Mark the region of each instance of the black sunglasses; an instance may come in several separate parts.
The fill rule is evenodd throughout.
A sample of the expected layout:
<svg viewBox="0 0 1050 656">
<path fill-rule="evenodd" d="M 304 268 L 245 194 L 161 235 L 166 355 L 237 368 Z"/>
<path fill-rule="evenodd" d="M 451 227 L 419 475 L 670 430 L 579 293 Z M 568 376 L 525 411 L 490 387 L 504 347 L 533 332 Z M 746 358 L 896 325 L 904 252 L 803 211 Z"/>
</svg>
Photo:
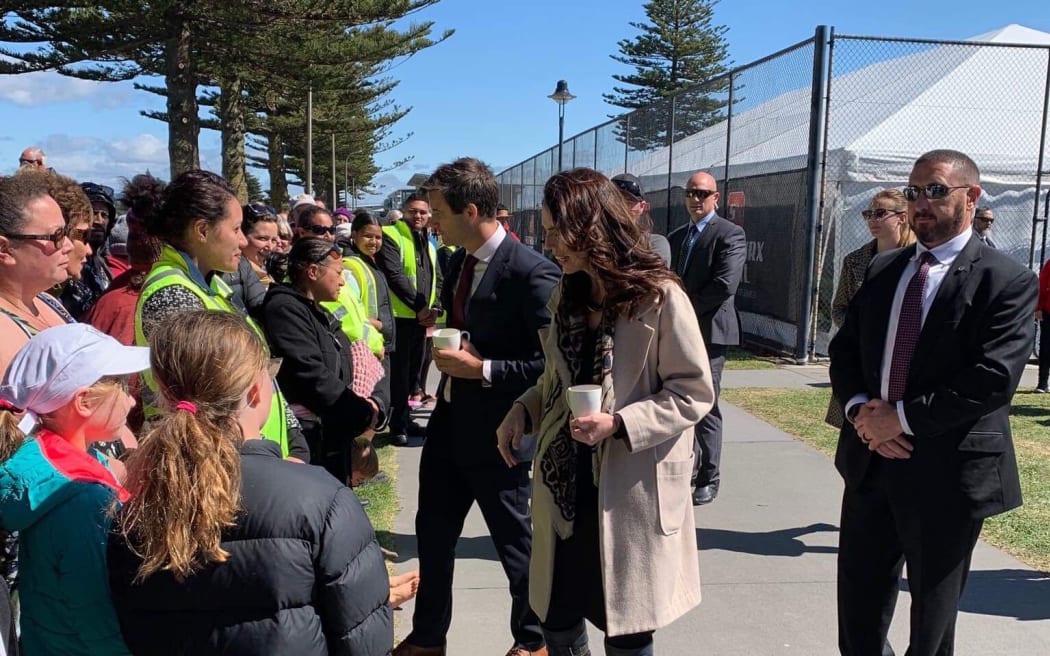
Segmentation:
<svg viewBox="0 0 1050 656">
<path fill-rule="evenodd" d="M 994 219 L 993 217 L 981 216 L 975 216 L 975 220 L 977 220 L 985 222 L 989 224 L 990 224 L 994 223 Z"/>
<path fill-rule="evenodd" d="M 717 192 L 713 190 L 699 189 L 685 189 L 685 193 L 686 197 L 702 201 L 706 200 L 709 197 Z"/>
<path fill-rule="evenodd" d="M 949 195 L 951 191 L 961 189 L 969 189 L 972 185 L 950 186 L 937 183 L 931 183 L 924 186 L 909 185 L 902 188 L 902 192 L 906 199 L 910 202 L 917 200 L 920 194 L 924 195 L 929 200 L 940 200 L 945 198 Z"/>
<path fill-rule="evenodd" d="M 645 200 L 640 187 L 635 181 L 620 179 L 611 180 L 618 188 L 639 200 Z"/>
<path fill-rule="evenodd" d="M 874 210 L 866 210 L 861 212 L 862 217 L 866 220 L 875 220 L 880 221 L 891 216 L 904 213 L 901 211 L 895 211 L 882 208 L 878 208 Z"/>
<path fill-rule="evenodd" d="M 30 164 L 39 166 L 44 164 L 44 160 L 40 159 L 33 159 L 19 158 L 20 165 L 26 165 Z"/>
<path fill-rule="evenodd" d="M 304 229 L 316 235 L 329 234 L 335 234 L 336 230 L 335 226 L 330 226 L 326 227 L 317 225 L 312 225 L 308 226 L 300 226 Z"/>
<path fill-rule="evenodd" d="M 56 229 L 52 234 L 3 234 L 6 238 L 17 240 L 37 240 L 50 241 L 58 250 L 62 247 L 64 240 L 68 237 L 68 233 L 65 227 Z"/>
</svg>

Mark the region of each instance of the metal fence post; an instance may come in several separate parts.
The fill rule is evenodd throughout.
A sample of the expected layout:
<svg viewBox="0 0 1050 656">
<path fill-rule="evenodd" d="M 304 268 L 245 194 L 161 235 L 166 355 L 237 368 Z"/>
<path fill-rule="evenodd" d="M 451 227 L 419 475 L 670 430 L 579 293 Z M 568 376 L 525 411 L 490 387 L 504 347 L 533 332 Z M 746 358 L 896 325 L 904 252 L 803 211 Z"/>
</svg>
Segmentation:
<svg viewBox="0 0 1050 656">
<path fill-rule="evenodd" d="M 820 183 L 821 177 L 825 114 L 825 101 L 828 80 L 827 57 L 829 26 L 822 25 L 817 27 L 814 38 L 814 51 L 806 182 L 807 186 L 807 209 L 805 253 L 802 291 L 799 310 L 799 324 L 796 336 L 795 358 L 801 362 L 807 359 L 811 349 L 810 329 L 815 296 L 818 292 L 815 273 L 816 229 L 820 219 L 822 199 Z"/>
<path fill-rule="evenodd" d="M 1037 162 L 1035 194 L 1033 209 L 1031 244 L 1029 259 L 1029 268 L 1033 266 L 1037 225 L 1042 222 L 1042 242 L 1040 252 L 1040 267 L 1045 259 L 1047 224 L 1047 218 L 1039 219 L 1041 185 L 1044 168 L 1047 132 L 1048 109 L 1050 109 L 1050 48 L 1048 48 L 1047 72 L 1044 90 L 1044 104 L 1042 118 L 1040 144 Z"/>
<path fill-rule="evenodd" d="M 732 123 L 734 96 L 734 72 L 730 70 L 728 78 L 729 82 L 728 103 L 728 107 L 726 123 L 726 146 L 722 192 L 728 200 L 729 189 L 728 189 L 730 162 L 731 153 L 730 152 L 731 145 Z"/>
<path fill-rule="evenodd" d="M 671 213 L 672 195 L 671 186 L 673 170 L 674 146 L 676 123 L 677 93 L 671 97 L 671 103 L 668 135 L 667 190 L 666 208 L 664 216 L 664 230 L 665 234 L 671 232 Z"/>
</svg>

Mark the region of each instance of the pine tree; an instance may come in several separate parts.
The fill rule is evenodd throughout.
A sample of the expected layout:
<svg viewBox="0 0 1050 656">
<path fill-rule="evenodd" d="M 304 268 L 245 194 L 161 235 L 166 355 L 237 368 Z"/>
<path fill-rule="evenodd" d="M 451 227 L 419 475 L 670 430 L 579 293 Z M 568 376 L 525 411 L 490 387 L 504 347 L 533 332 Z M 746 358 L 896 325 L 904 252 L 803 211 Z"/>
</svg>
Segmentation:
<svg viewBox="0 0 1050 656">
<path fill-rule="evenodd" d="M 728 80 L 719 76 L 726 72 L 727 45 L 725 37 L 728 28 L 713 23 L 716 0 L 653 0 L 643 5 L 649 22 L 629 24 L 641 32 L 632 39 L 623 39 L 618 44 L 620 54 L 611 56 L 615 61 L 634 67 L 635 73 L 613 76 L 614 80 L 626 86 L 614 86 L 612 94 L 602 94 L 607 103 L 629 109 L 647 108 L 645 121 L 635 120 L 630 124 L 630 135 L 620 134 L 620 139 L 628 141 L 632 149 L 647 150 L 668 145 L 673 109 L 674 141 L 693 134 L 721 119 L 721 110 L 727 104 L 721 97 L 728 89 Z"/>
</svg>

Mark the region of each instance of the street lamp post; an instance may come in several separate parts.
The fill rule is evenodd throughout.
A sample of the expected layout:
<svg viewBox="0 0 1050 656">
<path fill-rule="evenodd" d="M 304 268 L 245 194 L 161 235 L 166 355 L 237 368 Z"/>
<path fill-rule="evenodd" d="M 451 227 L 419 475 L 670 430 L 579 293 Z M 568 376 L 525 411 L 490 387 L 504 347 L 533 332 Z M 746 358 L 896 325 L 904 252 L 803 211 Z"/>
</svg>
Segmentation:
<svg viewBox="0 0 1050 656">
<path fill-rule="evenodd" d="M 563 171 L 563 151 L 564 129 L 564 118 L 565 104 L 576 97 L 569 92 L 567 81 L 563 80 L 559 80 L 556 85 L 555 92 L 547 97 L 555 101 L 559 106 L 559 128 L 558 151 L 558 171 Z"/>
</svg>

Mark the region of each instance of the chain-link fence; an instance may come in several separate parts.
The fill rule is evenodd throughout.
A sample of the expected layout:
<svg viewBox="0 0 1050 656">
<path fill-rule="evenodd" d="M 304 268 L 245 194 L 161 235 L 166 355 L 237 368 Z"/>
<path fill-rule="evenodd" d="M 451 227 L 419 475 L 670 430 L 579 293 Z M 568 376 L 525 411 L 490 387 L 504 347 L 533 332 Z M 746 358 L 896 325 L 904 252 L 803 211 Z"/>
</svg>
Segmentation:
<svg viewBox="0 0 1050 656">
<path fill-rule="evenodd" d="M 950 148 L 970 154 L 982 170 L 982 202 L 995 212 L 993 242 L 1016 259 L 1036 269 L 1043 263 L 1046 223 L 1040 200 L 1047 140 L 1047 111 L 1050 92 L 1050 35 L 1014 25 L 965 43 L 834 35 L 830 28 L 820 27 L 813 38 L 732 71 L 695 88 L 567 139 L 561 146 L 563 168 L 587 166 L 611 176 L 626 171 L 639 177 L 651 208 L 654 231 L 666 234 L 688 221 L 683 192 L 689 176 L 704 170 L 720 181 L 720 214 L 743 226 L 747 235 L 747 267 L 736 299 L 747 338 L 801 359 L 824 354 L 834 329 L 831 307 L 844 255 L 872 241 L 860 213 L 879 189 L 904 186 L 915 158 L 929 149 Z M 558 145 L 500 174 L 504 202 L 513 212 L 515 228 L 527 244 L 543 248 L 539 215 L 543 184 L 558 168 Z"/>
</svg>

